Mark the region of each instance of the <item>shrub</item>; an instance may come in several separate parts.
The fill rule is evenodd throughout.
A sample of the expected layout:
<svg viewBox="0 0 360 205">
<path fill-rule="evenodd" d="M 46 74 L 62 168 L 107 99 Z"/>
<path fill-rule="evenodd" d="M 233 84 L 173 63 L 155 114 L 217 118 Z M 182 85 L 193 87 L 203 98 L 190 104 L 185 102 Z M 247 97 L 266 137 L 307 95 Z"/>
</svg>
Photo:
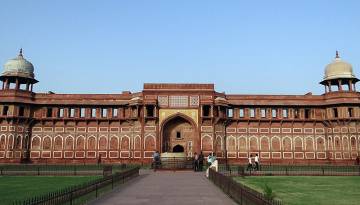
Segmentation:
<svg viewBox="0 0 360 205">
<path fill-rule="evenodd" d="M 275 194 L 270 186 L 267 186 L 269 185 L 265 183 L 263 189 L 264 193 L 264 197 L 268 200 L 273 200 L 275 198 Z"/>
</svg>

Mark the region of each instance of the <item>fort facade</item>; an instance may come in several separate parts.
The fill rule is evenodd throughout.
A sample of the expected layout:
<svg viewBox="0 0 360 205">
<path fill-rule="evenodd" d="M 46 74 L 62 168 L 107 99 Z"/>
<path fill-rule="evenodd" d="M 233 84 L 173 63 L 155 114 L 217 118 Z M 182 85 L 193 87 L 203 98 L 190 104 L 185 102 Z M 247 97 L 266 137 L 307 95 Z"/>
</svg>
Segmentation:
<svg viewBox="0 0 360 205">
<path fill-rule="evenodd" d="M 39 93 L 33 92 L 33 86 L 38 82 L 35 78 L 33 65 L 25 59 L 21 50 L 19 55 L 5 63 L 0 79 L 3 83 L 0 92 L 0 163 L 32 162 L 37 163 L 90 163 L 99 161 L 111 163 L 132 162 L 150 162 L 154 151 L 165 152 L 181 152 L 189 157 L 201 151 L 206 155 L 214 151 L 219 159 L 226 159 L 232 163 L 244 163 L 250 154 L 258 154 L 263 163 L 334 163 L 339 164 L 352 163 L 360 153 L 360 96 L 355 85 L 358 80 L 353 73 L 352 66 L 341 59 L 338 54 L 332 62 L 326 66 L 324 77 L 320 83 L 325 89 L 324 94 L 320 95 L 307 94 L 303 95 L 252 95 L 230 94 L 217 92 L 213 84 L 185 84 L 145 83 L 142 91 L 134 93 L 127 91 L 117 94 L 71 94 Z"/>
</svg>

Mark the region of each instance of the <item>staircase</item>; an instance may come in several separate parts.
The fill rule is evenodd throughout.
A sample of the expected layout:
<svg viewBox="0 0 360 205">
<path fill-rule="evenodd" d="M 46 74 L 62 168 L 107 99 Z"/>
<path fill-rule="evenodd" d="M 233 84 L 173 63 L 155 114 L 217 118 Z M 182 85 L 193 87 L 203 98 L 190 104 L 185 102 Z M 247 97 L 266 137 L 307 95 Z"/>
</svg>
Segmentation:
<svg viewBox="0 0 360 205">
<path fill-rule="evenodd" d="M 193 159 L 185 156 L 185 153 L 162 153 L 160 159 L 161 157 L 161 164 L 159 168 L 161 169 L 172 170 L 189 169 L 193 169 Z"/>
</svg>

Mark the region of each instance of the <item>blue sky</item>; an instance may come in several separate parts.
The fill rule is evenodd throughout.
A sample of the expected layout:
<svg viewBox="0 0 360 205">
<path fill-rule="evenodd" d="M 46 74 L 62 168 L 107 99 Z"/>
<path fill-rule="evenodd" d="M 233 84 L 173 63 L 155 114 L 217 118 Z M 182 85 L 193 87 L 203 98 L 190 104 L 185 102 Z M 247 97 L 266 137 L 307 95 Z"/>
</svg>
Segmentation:
<svg viewBox="0 0 360 205">
<path fill-rule="evenodd" d="M 40 92 L 53 91 L 57 93 L 119 93 L 124 90 L 141 91 L 144 82 L 199 83 L 215 83 L 216 91 L 236 94 L 304 94 L 311 91 L 315 94 L 323 94 L 324 88 L 317 83 L 322 80 L 324 67 L 334 59 L 336 49 L 342 58 L 352 64 L 356 75 L 360 78 L 360 1 L 337 1 L 333 0 L 321 1 L 251 1 L 171 0 L 85 1 L 59 1 L 25 1 L 1 0 L 0 5 L 0 61 L 2 66 L 8 59 L 16 56 L 20 47 L 24 48 L 24 56 L 34 64 L 36 77 L 40 82 L 35 86 L 35 91 Z"/>
</svg>

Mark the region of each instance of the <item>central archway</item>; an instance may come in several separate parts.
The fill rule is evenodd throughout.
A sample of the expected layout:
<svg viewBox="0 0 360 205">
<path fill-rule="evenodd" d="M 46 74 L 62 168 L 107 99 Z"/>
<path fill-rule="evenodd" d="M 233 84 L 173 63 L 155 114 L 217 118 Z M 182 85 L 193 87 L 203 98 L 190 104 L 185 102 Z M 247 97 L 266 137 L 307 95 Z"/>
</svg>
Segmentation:
<svg viewBox="0 0 360 205">
<path fill-rule="evenodd" d="M 172 152 L 175 153 L 180 153 L 184 152 L 184 147 L 180 145 L 176 145 L 175 147 L 174 145 Z"/>
<path fill-rule="evenodd" d="M 167 119 L 162 123 L 161 130 L 161 151 L 163 152 L 183 153 L 188 156 L 192 156 L 195 144 L 197 144 L 196 140 L 196 127 L 194 122 L 186 116 L 184 116 L 178 113 L 178 114 L 172 116 Z"/>
</svg>

